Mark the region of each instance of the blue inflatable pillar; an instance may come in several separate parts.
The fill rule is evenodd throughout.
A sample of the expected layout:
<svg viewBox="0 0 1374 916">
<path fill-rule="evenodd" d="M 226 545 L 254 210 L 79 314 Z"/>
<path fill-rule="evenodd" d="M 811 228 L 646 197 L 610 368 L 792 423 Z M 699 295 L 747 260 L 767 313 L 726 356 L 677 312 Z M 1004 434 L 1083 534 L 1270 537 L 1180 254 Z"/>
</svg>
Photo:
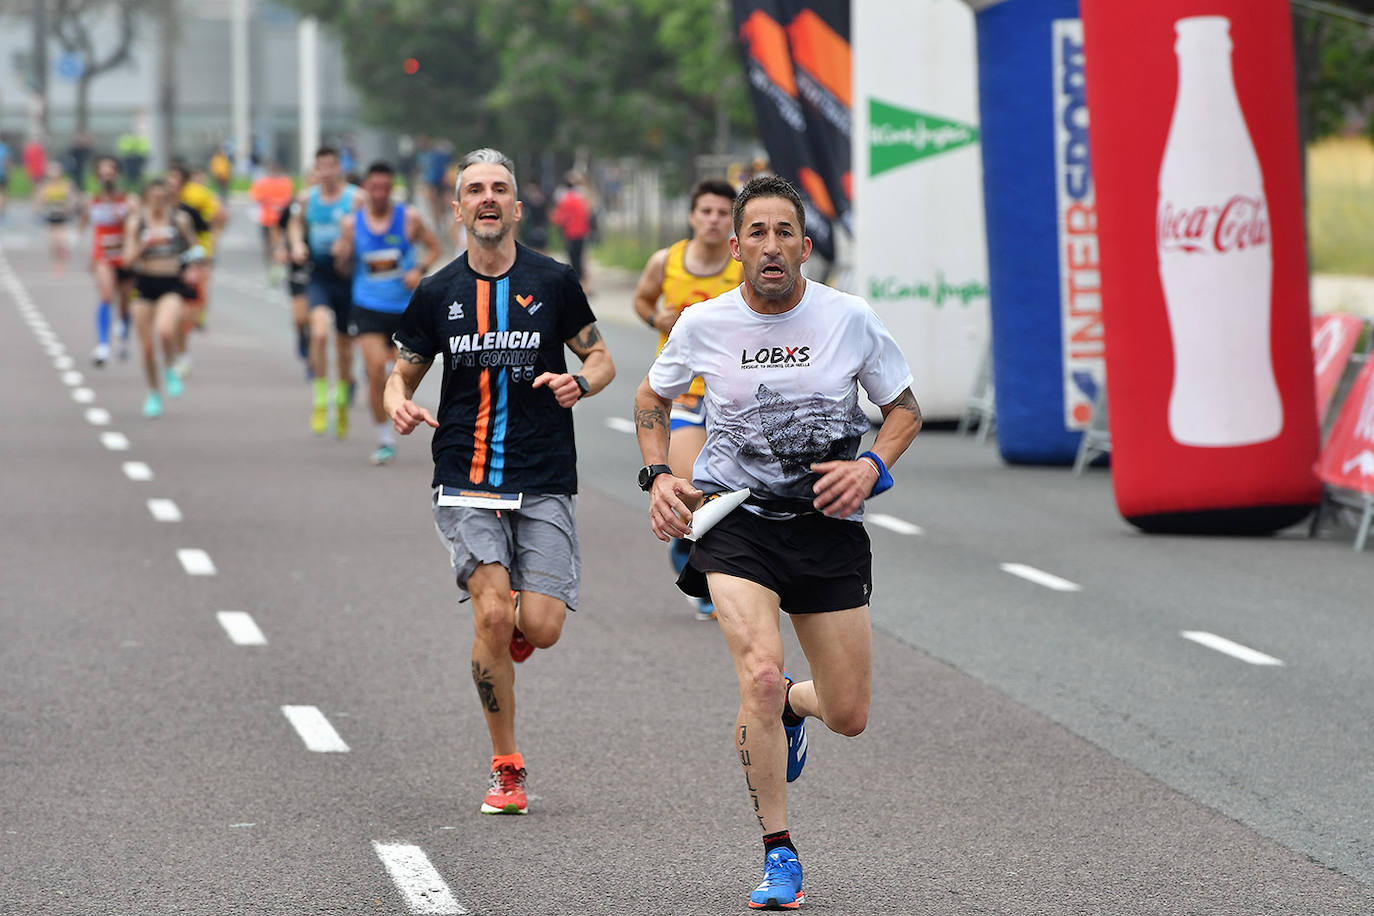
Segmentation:
<svg viewBox="0 0 1374 916">
<path fill-rule="evenodd" d="M 1012 463 L 1071 464 L 1105 376 L 1095 199 L 1089 156 L 1082 28 L 1077 0 L 965 0 L 976 10 L 985 198 L 999 448 L 1004 459 Z"/>
</svg>

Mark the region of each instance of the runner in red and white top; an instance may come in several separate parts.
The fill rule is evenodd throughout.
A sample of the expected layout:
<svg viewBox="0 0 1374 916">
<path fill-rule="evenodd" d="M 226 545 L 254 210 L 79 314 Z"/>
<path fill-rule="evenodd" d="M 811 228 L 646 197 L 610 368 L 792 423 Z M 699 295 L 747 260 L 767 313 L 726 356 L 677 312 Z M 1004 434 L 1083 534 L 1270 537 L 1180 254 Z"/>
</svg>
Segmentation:
<svg viewBox="0 0 1374 916">
<path fill-rule="evenodd" d="M 133 208 L 134 201 L 120 186 L 120 166 L 113 156 L 101 156 L 95 165 L 99 189 L 82 210 L 81 227 L 83 233 L 88 223 L 92 228 L 93 247 L 90 267 L 95 277 L 99 299 L 96 311 L 97 344 L 92 355 L 94 366 L 103 366 L 110 355 L 111 304 L 117 304 L 120 318 L 119 339 L 119 359 L 127 359 L 130 324 L 130 295 L 133 277 L 123 264 L 124 227 Z"/>
</svg>

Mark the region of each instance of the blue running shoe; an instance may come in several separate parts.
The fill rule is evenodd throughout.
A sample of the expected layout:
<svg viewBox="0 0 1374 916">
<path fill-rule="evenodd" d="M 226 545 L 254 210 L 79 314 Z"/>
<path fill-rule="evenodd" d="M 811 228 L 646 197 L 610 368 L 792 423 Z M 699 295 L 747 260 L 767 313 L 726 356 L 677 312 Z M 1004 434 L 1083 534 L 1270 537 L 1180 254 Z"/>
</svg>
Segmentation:
<svg viewBox="0 0 1374 916">
<path fill-rule="evenodd" d="M 787 763 L 786 782 L 793 782 L 800 776 L 806 762 L 808 745 L 806 733 L 804 717 L 801 722 L 795 726 L 783 725 L 787 740 Z M 783 675 L 788 685 L 792 684 L 793 680 L 785 670 Z"/>
<path fill-rule="evenodd" d="M 396 451 L 394 447 L 383 443 L 370 457 L 370 463 L 375 466 L 382 466 L 390 463 L 396 458 Z"/>
<path fill-rule="evenodd" d="M 796 910 L 805 901 L 802 889 L 803 871 L 795 852 L 782 846 L 767 853 L 763 880 L 750 895 L 749 903 L 750 909 L 775 910 Z"/>
<path fill-rule="evenodd" d="M 703 598 L 696 599 L 697 603 L 696 620 L 701 621 L 709 621 L 718 619 L 713 603 L 708 599 Z"/>
<path fill-rule="evenodd" d="M 168 395 L 173 398 L 178 398 L 182 396 L 184 392 L 184 385 L 182 377 L 176 369 L 168 369 L 165 373 L 165 384 Z"/>
<path fill-rule="evenodd" d="M 153 419 L 161 416 L 163 412 L 162 400 L 160 394 L 156 392 L 150 392 L 146 398 L 142 410 L 143 414 L 146 418 Z"/>
</svg>

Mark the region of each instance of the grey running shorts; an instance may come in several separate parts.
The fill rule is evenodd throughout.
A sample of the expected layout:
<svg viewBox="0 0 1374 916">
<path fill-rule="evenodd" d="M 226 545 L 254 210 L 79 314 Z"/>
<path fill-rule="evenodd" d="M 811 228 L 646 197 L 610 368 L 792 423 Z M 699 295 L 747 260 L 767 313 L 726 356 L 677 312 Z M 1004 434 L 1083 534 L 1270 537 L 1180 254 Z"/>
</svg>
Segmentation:
<svg viewBox="0 0 1374 916">
<path fill-rule="evenodd" d="M 467 600 L 466 580 L 480 564 L 498 563 L 508 569 L 513 589 L 548 595 L 562 600 L 570 610 L 577 610 L 580 567 L 576 533 L 574 497 L 562 495 L 526 495 L 519 510 L 495 510 L 433 505 L 437 533 L 448 551 L 462 600 Z"/>
</svg>

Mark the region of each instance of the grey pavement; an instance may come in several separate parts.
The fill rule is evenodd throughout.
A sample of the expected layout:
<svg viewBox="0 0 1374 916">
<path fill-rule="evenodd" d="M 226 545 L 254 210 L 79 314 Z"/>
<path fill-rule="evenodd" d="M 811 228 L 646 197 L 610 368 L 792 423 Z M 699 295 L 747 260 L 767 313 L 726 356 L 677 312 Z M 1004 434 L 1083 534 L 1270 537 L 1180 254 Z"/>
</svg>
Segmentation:
<svg viewBox="0 0 1374 916">
<path fill-rule="evenodd" d="M 247 219 L 239 214 L 219 262 L 209 331 L 196 337 L 188 393 L 154 423 L 140 417 L 141 383 L 132 363 L 90 368 L 91 283 L 83 272 L 52 278 L 34 232 L 0 231 L 14 283 L 0 285 L 0 458 L 4 530 L 0 570 L 0 914 L 459 912 L 478 914 L 741 913 L 762 859 L 730 741 L 737 690 L 714 624 L 699 624 L 672 585 L 665 549 L 648 532 L 633 437 L 622 431 L 655 338 L 631 319 L 625 280 L 601 283 L 594 302 L 620 372 L 611 389 L 577 406 L 584 603 L 557 645 L 519 668 L 519 725 L 533 796 L 528 818 L 479 816 L 489 748 L 468 673 L 470 626 L 428 515 L 428 437 L 405 439 L 394 466 L 369 468 L 370 435 L 361 403 L 344 443 L 308 434 L 308 392 L 293 354 L 281 295 L 265 287 Z M 875 694 L 868 732 L 850 741 L 813 726 L 809 769 L 792 788 L 792 824 L 807 870 L 805 911 L 840 914 L 1365 914 L 1373 912 L 1370 563 L 1339 540 L 1153 538 L 1134 533 L 1114 512 L 1108 474 L 1005 467 L 972 440 L 929 430 L 894 471 L 899 485 L 868 507 L 875 555 Z M 418 877 L 428 903 L 409 903 L 372 844 L 418 846 L 438 877 Z M 349 751 L 310 752 L 280 708 L 317 706 Z M 1256 666 L 1181 638 L 1183 630 L 1213 632 L 1283 661 Z M 216 619 L 226 609 L 251 613 L 267 645 L 234 645 Z M 41 347 L 12 292 L 19 284 L 58 341 Z M 1004 571 L 1001 564 L 1024 564 L 1079 586 L 1063 592 Z M 217 574 L 188 576 L 176 556 L 185 547 L 207 551 Z M 147 499 L 174 499 L 183 520 L 155 522 Z M 121 467 L 144 461 L 154 477 L 135 482 Z M 84 378 L 63 380 L 58 345 Z M 128 437 L 127 452 L 101 445 L 110 430 Z M 91 406 L 111 414 L 105 427 L 87 420 Z"/>
</svg>

